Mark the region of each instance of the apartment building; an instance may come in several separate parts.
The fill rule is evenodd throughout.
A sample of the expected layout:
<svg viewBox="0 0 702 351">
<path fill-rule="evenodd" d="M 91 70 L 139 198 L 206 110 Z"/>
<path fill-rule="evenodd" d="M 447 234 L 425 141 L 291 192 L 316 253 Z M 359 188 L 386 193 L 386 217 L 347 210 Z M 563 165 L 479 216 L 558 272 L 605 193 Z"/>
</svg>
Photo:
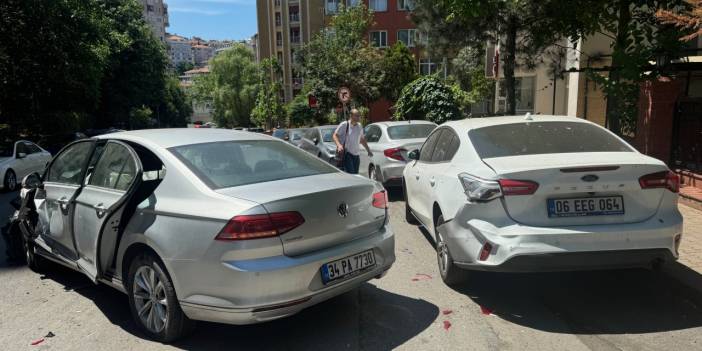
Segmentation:
<svg viewBox="0 0 702 351">
<path fill-rule="evenodd" d="M 168 53 L 173 67 L 177 67 L 179 65 L 183 63 L 189 63 L 194 64 L 194 60 L 193 51 L 192 47 L 188 39 L 184 37 L 176 35 L 167 35 L 166 42 L 168 46 Z"/>
<path fill-rule="evenodd" d="M 163 43 L 166 43 L 166 29 L 169 25 L 168 12 L 168 5 L 162 0 L 139 0 L 143 7 L 143 17 L 150 26 L 152 30 L 154 37 L 158 39 Z"/>
</svg>

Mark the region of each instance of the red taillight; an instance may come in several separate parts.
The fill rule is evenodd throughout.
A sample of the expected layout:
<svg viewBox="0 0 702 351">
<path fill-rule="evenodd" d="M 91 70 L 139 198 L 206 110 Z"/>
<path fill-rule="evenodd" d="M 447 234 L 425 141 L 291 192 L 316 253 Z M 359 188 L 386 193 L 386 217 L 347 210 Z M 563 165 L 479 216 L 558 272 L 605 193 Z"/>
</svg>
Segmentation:
<svg viewBox="0 0 702 351">
<path fill-rule="evenodd" d="M 522 180 L 518 180 L 500 179 L 498 181 L 502 190 L 502 194 L 506 196 L 513 195 L 531 195 L 535 193 L 539 186 L 539 184 L 535 182 Z"/>
<path fill-rule="evenodd" d="M 482 247 L 480 252 L 479 255 L 479 261 L 484 261 L 488 258 L 491 253 L 493 247 L 492 246 L 489 242 L 486 242 Z"/>
<path fill-rule="evenodd" d="M 401 161 L 405 161 L 404 157 L 402 156 L 402 152 L 406 152 L 407 150 L 403 148 L 390 148 L 392 149 L 388 149 L 384 150 L 384 155 L 389 158 Z"/>
<path fill-rule="evenodd" d="M 669 190 L 674 193 L 679 193 L 679 188 L 680 180 L 678 175 L 671 171 L 663 171 L 645 175 L 639 178 L 639 182 L 642 189 L 661 188 L 665 188 Z"/>
<path fill-rule="evenodd" d="M 262 215 L 243 215 L 233 217 L 225 226 L 215 238 L 217 240 L 243 240 L 263 238 L 277 236 L 296 228 L 304 223 L 304 218 L 297 212 L 282 212 Z"/>
<path fill-rule="evenodd" d="M 384 190 L 373 194 L 372 205 L 377 208 L 385 209 L 389 206 L 387 206 L 388 200 L 387 194 Z"/>
</svg>

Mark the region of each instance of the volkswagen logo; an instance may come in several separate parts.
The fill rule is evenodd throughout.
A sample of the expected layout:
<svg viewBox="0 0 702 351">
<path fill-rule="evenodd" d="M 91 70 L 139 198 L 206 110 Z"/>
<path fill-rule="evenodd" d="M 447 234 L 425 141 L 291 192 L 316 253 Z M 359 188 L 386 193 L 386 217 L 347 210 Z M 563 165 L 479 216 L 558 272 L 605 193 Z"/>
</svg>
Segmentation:
<svg viewBox="0 0 702 351">
<path fill-rule="evenodd" d="M 344 218 L 348 216 L 349 208 L 349 206 L 345 203 L 342 202 L 337 208 L 337 213 L 338 211 L 339 216 Z"/>
<path fill-rule="evenodd" d="M 598 180 L 599 178 L 598 176 L 593 174 L 588 174 L 590 175 L 586 175 L 582 177 L 581 176 L 581 180 L 585 181 L 586 182 L 594 182 Z"/>
</svg>

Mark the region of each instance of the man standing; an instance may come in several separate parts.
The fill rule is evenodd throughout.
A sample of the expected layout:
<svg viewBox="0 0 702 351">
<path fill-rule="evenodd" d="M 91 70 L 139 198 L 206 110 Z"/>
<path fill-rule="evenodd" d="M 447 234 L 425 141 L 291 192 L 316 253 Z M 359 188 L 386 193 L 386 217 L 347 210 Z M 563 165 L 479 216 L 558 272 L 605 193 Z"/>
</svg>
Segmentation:
<svg viewBox="0 0 702 351">
<path fill-rule="evenodd" d="M 360 144 L 364 145 L 369 157 L 373 156 L 363 134 L 362 126 L 360 123 L 360 112 L 355 108 L 351 110 L 351 115 L 350 119 L 341 123 L 337 128 L 333 135 L 333 139 L 337 147 L 337 154 L 343 153 L 343 159 L 342 164 L 343 168 L 347 173 L 354 174 L 358 174 L 359 170 L 360 160 L 359 154 L 360 150 Z"/>
</svg>

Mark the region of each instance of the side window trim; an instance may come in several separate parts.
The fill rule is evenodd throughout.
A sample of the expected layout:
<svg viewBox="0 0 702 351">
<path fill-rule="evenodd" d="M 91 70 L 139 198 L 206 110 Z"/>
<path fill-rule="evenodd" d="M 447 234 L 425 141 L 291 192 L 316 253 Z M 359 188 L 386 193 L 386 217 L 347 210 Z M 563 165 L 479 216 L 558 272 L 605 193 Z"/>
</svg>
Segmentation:
<svg viewBox="0 0 702 351">
<path fill-rule="evenodd" d="M 434 141 L 435 140 L 431 139 L 435 137 L 437 139 L 441 136 L 437 134 L 443 133 L 442 132 L 444 128 L 436 128 L 432 133 L 431 132 L 425 141 L 425 142 L 420 150 L 420 158 L 417 162 L 428 163 L 432 163 L 431 160 L 431 156 L 429 156 L 428 160 L 423 160 L 423 155 L 425 155 L 428 150 L 424 150 L 424 149 L 428 144 L 430 141 Z M 434 144 L 430 145 L 432 146 L 431 153 L 433 154 L 436 144 L 435 142 Z"/>
<path fill-rule="evenodd" d="M 84 186 L 85 177 L 92 155 L 95 150 L 96 142 L 98 140 L 92 139 L 80 139 L 82 140 L 75 141 L 63 147 L 52 159 L 46 168 L 46 170 L 42 176 L 42 183 L 59 184 L 64 184 L 66 183 L 54 182 L 48 180 L 50 176 L 51 169 L 57 159 L 65 152 L 71 147 L 80 143 L 92 143 L 90 154 L 85 162 L 81 171 L 82 175 L 80 180 L 81 181 L 77 184 L 79 188 Z"/>
</svg>

